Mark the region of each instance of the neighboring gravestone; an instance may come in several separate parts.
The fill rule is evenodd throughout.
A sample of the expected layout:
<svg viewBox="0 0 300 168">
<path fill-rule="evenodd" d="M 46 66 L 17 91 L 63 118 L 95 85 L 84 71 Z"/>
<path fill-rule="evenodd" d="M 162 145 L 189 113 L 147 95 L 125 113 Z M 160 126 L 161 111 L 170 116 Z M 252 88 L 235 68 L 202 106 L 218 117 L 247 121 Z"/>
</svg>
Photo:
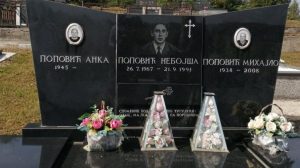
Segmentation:
<svg viewBox="0 0 300 168">
<path fill-rule="evenodd" d="M 246 126 L 249 116 L 254 116 L 260 107 L 272 102 L 287 9 L 287 5 L 283 5 L 206 17 L 180 16 L 118 15 L 93 11 L 85 8 L 68 6 L 63 4 L 45 1 L 27 0 L 29 23 L 42 119 L 42 126 L 74 126 L 77 122 L 77 117 L 83 113 L 93 104 L 105 99 L 108 105 L 114 106 L 117 113 L 128 115 L 126 121 L 131 126 L 143 126 L 145 117 L 151 102 L 147 97 L 152 96 L 153 91 L 168 90 L 165 99 L 170 119 L 171 126 L 194 127 L 197 115 L 201 104 L 202 90 L 216 93 L 216 101 L 218 106 L 222 124 L 226 126 Z"/>
</svg>

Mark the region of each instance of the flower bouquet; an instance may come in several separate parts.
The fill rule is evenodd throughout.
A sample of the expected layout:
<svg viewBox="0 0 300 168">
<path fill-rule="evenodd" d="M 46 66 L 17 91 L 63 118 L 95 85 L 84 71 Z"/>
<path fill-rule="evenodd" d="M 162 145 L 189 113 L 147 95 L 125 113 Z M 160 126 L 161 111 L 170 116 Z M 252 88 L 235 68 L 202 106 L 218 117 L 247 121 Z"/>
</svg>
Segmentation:
<svg viewBox="0 0 300 168">
<path fill-rule="evenodd" d="M 261 110 L 260 114 L 253 119 L 250 118 L 250 120 L 248 124 L 249 132 L 254 138 L 253 139 L 252 143 L 261 146 L 261 147 L 270 151 L 270 154 L 274 154 L 279 151 L 287 151 L 287 136 L 289 133 L 293 133 L 293 127 L 292 123 L 287 121 L 287 119 L 283 116 L 283 112 L 282 110 L 278 105 L 274 104 L 271 104 L 266 106 Z M 274 106 L 276 107 L 281 111 L 282 115 L 280 115 L 274 112 L 270 112 L 269 114 L 265 114 L 264 112 L 269 106 Z"/>
<path fill-rule="evenodd" d="M 102 100 L 100 110 L 95 104 L 90 108 L 92 113 L 84 113 L 81 117 L 77 118 L 82 122 L 76 127 L 81 131 L 87 132 L 87 140 L 88 144 L 83 148 L 88 151 L 103 151 L 114 150 L 118 148 L 122 143 L 124 139 L 123 134 L 123 126 L 124 128 L 123 120 L 125 116 L 113 114 L 113 108 L 107 107 L 105 109 L 105 104 Z"/>
</svg>

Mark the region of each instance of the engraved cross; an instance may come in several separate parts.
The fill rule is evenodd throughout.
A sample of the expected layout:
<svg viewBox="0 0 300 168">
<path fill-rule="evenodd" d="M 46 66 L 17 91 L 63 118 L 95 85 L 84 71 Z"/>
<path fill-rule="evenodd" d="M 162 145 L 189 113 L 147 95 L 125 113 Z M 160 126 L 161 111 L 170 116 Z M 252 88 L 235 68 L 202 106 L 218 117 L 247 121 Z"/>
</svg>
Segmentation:
<svg viewBox="0 0 300 168">
<path fill-rule="evenodd" d="M 190 18 L 188 23 L 190 24 L 184 24 L 186 25 L 184 26 L 189 28 L 188 33 L 188 38 L 191 38 L 191 28 L 196 26 L 194 25 L 196 24 L 192 24 L 192 22 Z"/>
</svg>

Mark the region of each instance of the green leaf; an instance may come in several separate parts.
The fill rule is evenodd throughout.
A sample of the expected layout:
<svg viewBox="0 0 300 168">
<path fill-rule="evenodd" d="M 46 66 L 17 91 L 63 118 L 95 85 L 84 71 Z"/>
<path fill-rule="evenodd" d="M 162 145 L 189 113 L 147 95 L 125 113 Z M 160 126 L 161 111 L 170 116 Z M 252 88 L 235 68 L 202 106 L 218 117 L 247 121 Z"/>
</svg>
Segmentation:
<svg viewBox="0 0 300 168">
<path fill-rule="evenodd" d="M 109 127 L 107 126 L 105 126 L 104 130 L 107 131 L 113 130 Z"/>
<path fill-rule="evenodd" d="M 90 115 L 90 113 L 85 113 L 79 117 L 78 120 L 82 121 L 84 119 L 89 117 Z"/>
<path fill-rule="evenodd" d="M 84 126 L 80 126 L 76 128 L 81 131 L 88 132 L 89 131 L 88 127 Z"/>
<path fill-rule="evenodd" d="M 262 132 L 260 130 L 256 129 L 255 132 L 256 135 L 260 134 Z"/>
</svg>

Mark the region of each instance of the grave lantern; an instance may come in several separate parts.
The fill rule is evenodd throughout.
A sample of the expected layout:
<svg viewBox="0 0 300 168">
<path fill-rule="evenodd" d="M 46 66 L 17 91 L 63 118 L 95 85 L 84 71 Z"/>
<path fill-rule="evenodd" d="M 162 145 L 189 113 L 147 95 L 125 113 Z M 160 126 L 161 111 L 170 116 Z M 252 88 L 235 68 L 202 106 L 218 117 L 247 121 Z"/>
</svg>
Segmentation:
<svg viewBox="0 0 300 168">
<path fill-rule="evenodd" d="M 221 152 L 228 152 L 227 146 L 226 143 L 224 136 L 223 131 L 218 112 L 215 99 L 214 97 L 215 93 L 204 93 L 205 97 L 197 120 L 192 139 L 191 140 L 191 145 L 192 151 L 200 151 Z"/>
<path fill-rule="evenodd" d="M 174 140 L 172 132 L 166 107 L 163 95 L 166 94 L 162 91 L 155 91 L 145 124 L 143 132 L 140 141 L 141 149 L 142 151 L 161 150 L 177 150 Z"/>
</svg>

